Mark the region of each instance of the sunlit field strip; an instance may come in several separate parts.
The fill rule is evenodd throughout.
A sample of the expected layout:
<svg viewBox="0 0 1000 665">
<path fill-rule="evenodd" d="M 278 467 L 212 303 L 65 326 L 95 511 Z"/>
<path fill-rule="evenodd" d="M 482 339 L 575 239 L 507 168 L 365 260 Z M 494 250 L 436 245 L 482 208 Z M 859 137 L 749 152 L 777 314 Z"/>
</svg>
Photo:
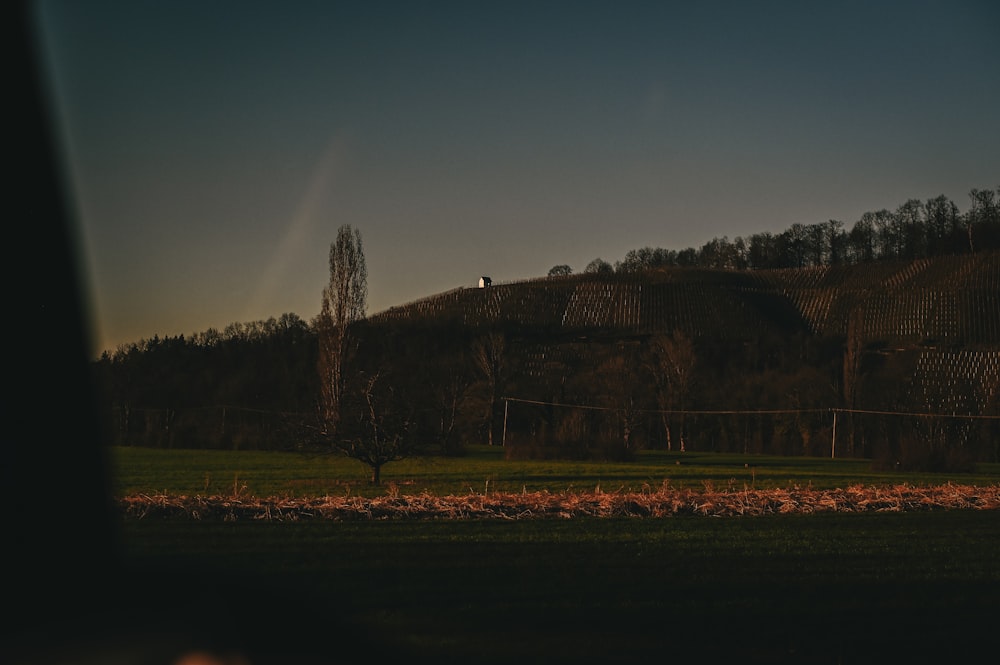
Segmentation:
<svg viewBox="0 0 1000 665">
<path fill-rule="evenodd" d="M 118 502 L 126 518 L 183 518 L 200 519 L 290 521 L 315 518 L 338 520 L 380 519 L 509 519 L 596 517 L 648 517 L 701 516 L 724 517 L 797 513 L 806 514 L 829 512 L 892 512 L 971 509 L 982 510 L 1000 510 L 1000 485 L 982 487 L 949 485 L 921 487 L 906 486 L 872 487 L 857 486 L 828 490 L 805 489 L 739 490 L 674 490 L 666 487 L 650 492 L 580 492 L 558 493 L 540 492 L 472 494 L 462 496 L 406 495 L 392 494 L 380 497 L 334 496 L 310 499 L 275 498 L 197 497 L 158 495 L 135 495 L 124 497 Z"/>
</svg>

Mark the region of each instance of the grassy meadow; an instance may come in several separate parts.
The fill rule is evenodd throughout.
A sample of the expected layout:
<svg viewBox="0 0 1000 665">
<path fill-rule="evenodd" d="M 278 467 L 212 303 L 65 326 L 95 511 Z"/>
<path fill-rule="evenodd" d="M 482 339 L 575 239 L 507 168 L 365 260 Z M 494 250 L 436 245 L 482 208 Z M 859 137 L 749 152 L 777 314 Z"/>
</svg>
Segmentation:
<svg viewBox="0 0 1000 665">
<path fill-rule="evenodd" d="M 347 494 L 373 496 L 389 493 L 442 495 L 499 492 L 544 491 L 639 491 L 661 487 L 665 483 L 677 488 L 785 488 L 799 485 L 822 489 L 862 485 L 936 485 L 950 483 L 966 485 L 992 485 L 1000 483 L 1000 464 L 980 464 L 975 473 L 933 474 L 883 472 L 873 471 L 870 460 L 738 455 L 690 452 L 640 451 L 635 462 L 505 460 L 503 447 L 474 446 L 462 457 L 416 457 L 385 465 L 380 488 L 369 485 L 367 466 L 339 455 L 312 455 L 290 452 L 175 450 L 117 447 L 111 449 L 114 483 L 111 491 L 117 496 L 160 493 L 211 496 L 319 496 Z"/>
<path fill-rule="evenodd" d="M 703 663 L 965 663 L 992 646 L 1000 604 L 1000 514 L 995 510 L 933 510 L 924 512 L 610 519 L 270 521 L 128 519 L 119 525 L 123 586 L 111 624 L 121 636 L 111 654 L 120 662 L 177 665 L 180 654 L 196 649 L 230 659 L 224 665 L 311 665 L 345 663 L 568 663 L 693 660 Z M 473 448 L 467 457 L 414 459 L 385 466 L 383 487 L 369 487 L 364 465 L 340 457 L 256 452 L 172 451 L 114 448 L 114 494 L 157 493 L 239 496 L 319 496 L 339 494 L 433 493 L 437 495 L 521 491 L 639 491 L 664 485 L 698 488 L 931 484 L 996 485 L 1000 478 L 996 466 L 954 476 L 875 473 L 866 461 L 645 452 L 632 464 L 504 460 L 501 449 Z M 91 662 L 112 662 L 106 650 Z"/>
</svg>

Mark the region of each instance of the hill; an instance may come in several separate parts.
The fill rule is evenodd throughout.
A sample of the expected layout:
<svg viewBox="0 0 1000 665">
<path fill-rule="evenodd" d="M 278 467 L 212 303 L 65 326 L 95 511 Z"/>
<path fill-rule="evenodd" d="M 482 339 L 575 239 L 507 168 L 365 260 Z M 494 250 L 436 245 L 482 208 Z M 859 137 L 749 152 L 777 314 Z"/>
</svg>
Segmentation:
<svg viewBox="0 0 1000 665">
<path fill-rule="evenodd" d="M 749 339 L 766 332 L 806 332 L 816 335 L 846 335 L 853 324 L 865 342 L 881 341 L 889 345 L 940 344 L 973 348 L 1000 348 L 1000 251 L 977 254 L 794 269 L 745 271 L 675 268 L 642 273 L 584 274 L 545 278 L 448 291 L 375 314 L 370 320 L 380 322 L 424 318 L 474 327 L 505 326 L 576 333 L 598 330 L 626 335 L 679 331 L 695 338 Z"/>
<path fill-rule="evenodd" d="M 570 275 L 452 290 L 375 314 L 367 323 L 383 331 L 400 327 L 425 340 L 416 330 L 434 330 L 427 337 L 451 339 L 460 331 L 470 337 L 501 333 L 507 362 L 506 398 L 548 404 L 548 413 L 535 413 L 531 422 L 507 422 L 507 440 L 522 427 L 542 439 L 567 426 L 555 405 L 574 404 L 621 414 L 631 404 L 649 420 L 658 412 L 665 433 L 653 437 L 661 446 L 696 440 L 714 449 L 767 448 L 777 438 L 796 439 L 778 449 L 818 453 L 817 439 L 830 449 L 831 422 L 815 412 L 832 409 L 852 412 L 848 454 L 876 455 L 879 447 L 896 459 L 909 431 L 931 448 L 947 438 L 964 446 L 977 437 L 977 427 L 996 428 L 1000 374 L 1000 251 L 976 254 L 793 269 L 745 271 L 675 268 L 644 272 Z M 681 383 L 657 377 L 685 359 L 656 356 L 663 340 L 689 340 L 689 376 Z M 737 423 L 759 411 L 796 410 L 795 423 L 774 423 L 764 428 Z M 578 422 L 564 438 L 574 440 L 604 426 Z M 709 411 L 731 411 L 729 423 L 709 422 Z M 606 425 L 609 429 L 656 429 L 637 422 Z M 443 361 L 452 349 L 440 343 L 435 357 Z M 680 432 L 667 433 L 679 420 L 686 420 Z M 902 413 L 928 417 L 903 422 Z M 997 445 L 984 442 L 994 459 Z"/>
<path fill-rule="evenodd" d="M 345 376 L 359 383 L 347 392 L 360 400 L 362 377 L 375 377 L 412 436 L 446 454 L 460 453 L 466 443 L 504 443 L 511 456 L 628 458 L 640 447 L 748 453 L 871 457 L 886 465 L 953 468 L 1000 459 L 1000 251 L 794 269 L 744 270 L 681 268 L 551 277 L 451 290 L 377 313 L 352 326 L 353 352 Z M 95 363 L 111 442 L 120 445 L 274 449 L 318 445 L 315 404 L 318 387 L 316 330 L 295 316 L 183 339 L 152 339 Z"/>
</svg>

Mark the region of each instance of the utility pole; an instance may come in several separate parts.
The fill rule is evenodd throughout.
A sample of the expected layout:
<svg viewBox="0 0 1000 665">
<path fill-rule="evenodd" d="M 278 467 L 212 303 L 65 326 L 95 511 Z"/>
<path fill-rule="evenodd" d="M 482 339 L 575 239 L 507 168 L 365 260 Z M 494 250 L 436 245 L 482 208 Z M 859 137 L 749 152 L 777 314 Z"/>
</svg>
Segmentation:
<svg viewBox="0 0 1000 665">
<path fill-rule="evenodd" d="M 832 408 L 833 416 L 832 434 L 831 441 L 831 459 L 835 458 L 836 435 L 837 417 L 837 410 Z"/>
<path fill-rule="evenodd" d="M 505 408 L 503 428 L 502 437 L 502 441 L 501 445 L 505 446 L 506 435 L 507 427 L 507 421 L 509 402 L 508 398 L 504 398 L 505 404 Z"/>
</svg>

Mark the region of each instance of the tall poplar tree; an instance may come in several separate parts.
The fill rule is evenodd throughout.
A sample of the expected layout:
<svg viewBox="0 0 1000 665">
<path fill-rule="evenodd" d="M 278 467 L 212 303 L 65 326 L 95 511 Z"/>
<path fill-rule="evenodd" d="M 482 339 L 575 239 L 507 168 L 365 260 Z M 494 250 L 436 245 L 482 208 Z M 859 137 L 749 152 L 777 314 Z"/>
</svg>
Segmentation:
<svg viewBox="0 0 1000 665">
<path fill-rule="evenodd" d="M 345 366 L 348 360 L 351 346 L 349 336 L 351 324 L 365 318 L 367 294 L 367 273 L 360 231 L 346 224 L 339 228 L 336 239 L 330 246 L 329 257 L 330 279 L 322 294 L 322 305 L 318 321 L 319 354 L 318 361 L 321 389 L 319 409 L 321 424 L 326 435 L 335 437 L 340 421 L 340 414 L 345 386 Z"/>
</svg>

